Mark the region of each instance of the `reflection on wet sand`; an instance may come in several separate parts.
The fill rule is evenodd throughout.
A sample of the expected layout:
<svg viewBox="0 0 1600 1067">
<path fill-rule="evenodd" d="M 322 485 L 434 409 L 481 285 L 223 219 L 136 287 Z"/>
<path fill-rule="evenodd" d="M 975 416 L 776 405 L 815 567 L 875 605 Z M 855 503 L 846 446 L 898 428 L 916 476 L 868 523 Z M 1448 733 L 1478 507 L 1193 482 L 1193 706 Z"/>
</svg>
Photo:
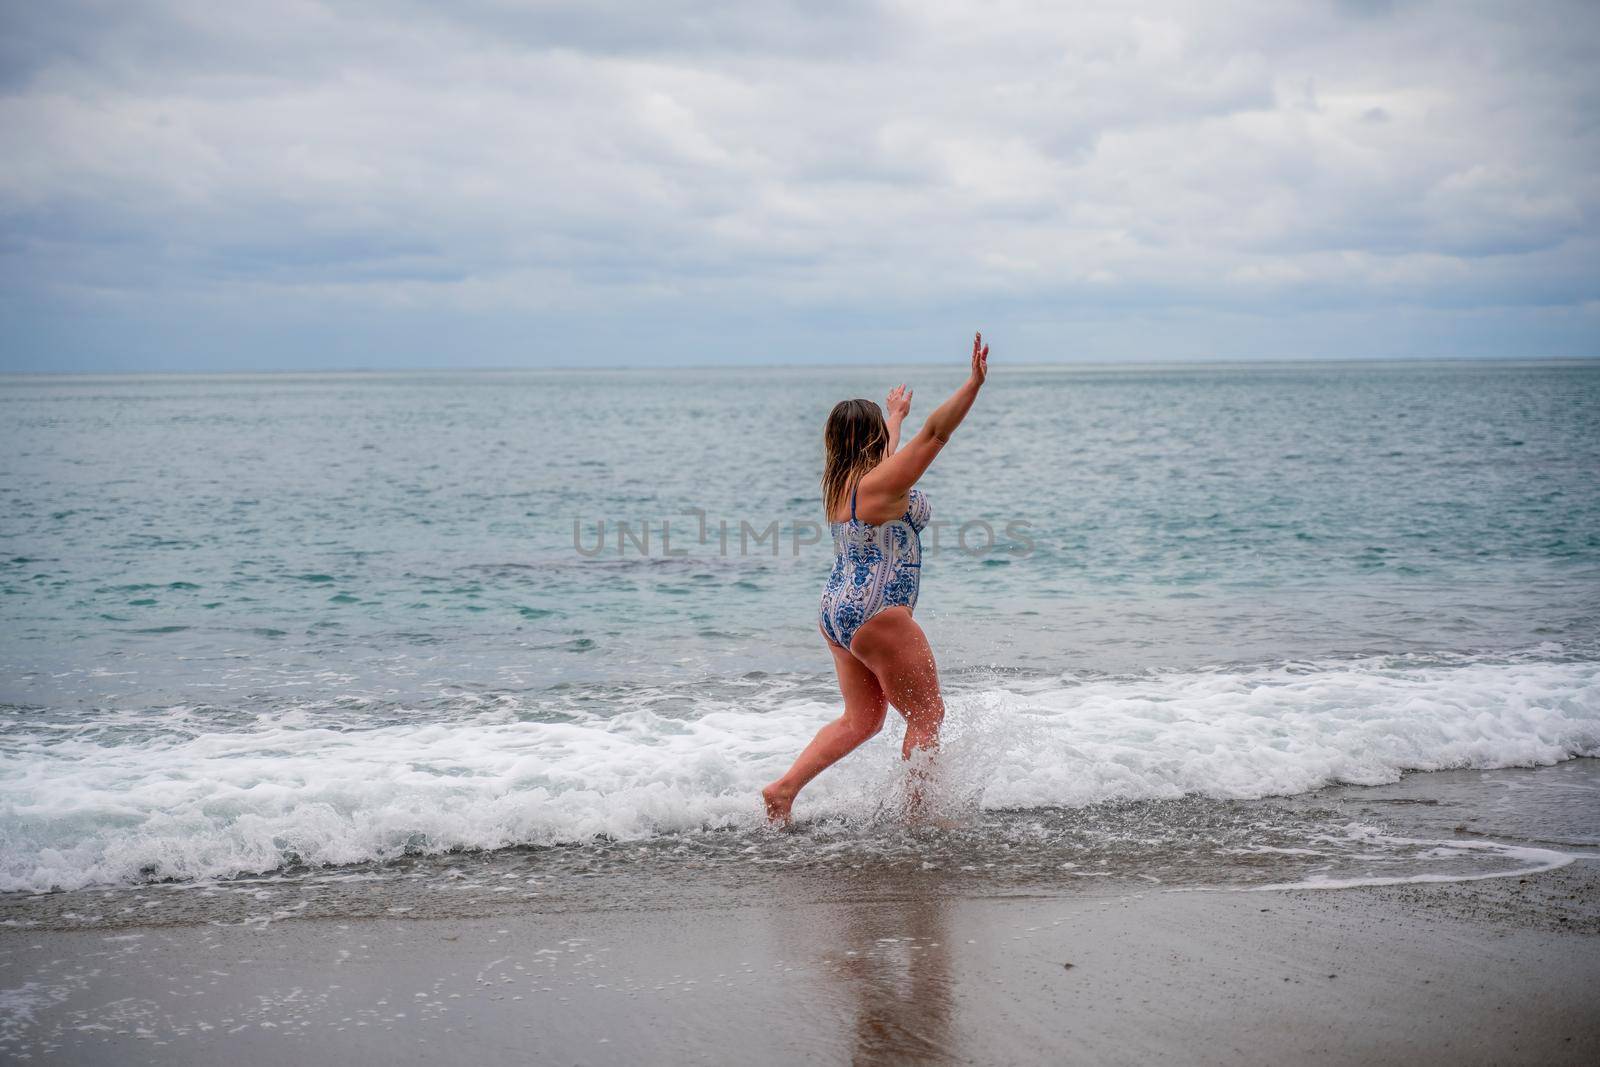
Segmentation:
<svg viewBox="0 0 1600 1067">
<path fill-rule="evenodd" d="M 818 1035 L 822 1043 L 841 1037 L 852 1046 L 852 1063 L 865 1064 L 905 1062 L 934 1063 L 961 1060 L 952 1020 L 954 997 L 945 901 L 933 895 L 917 894 L 868 905 L 772 910 L 790 958 L 815 959 L 819 972 L 833 980 L 843 1015 L 854 1017 L 853 1035 Z M 817 923 L 838 923 L 842 937 L 817 938 Z"/>
</svg>

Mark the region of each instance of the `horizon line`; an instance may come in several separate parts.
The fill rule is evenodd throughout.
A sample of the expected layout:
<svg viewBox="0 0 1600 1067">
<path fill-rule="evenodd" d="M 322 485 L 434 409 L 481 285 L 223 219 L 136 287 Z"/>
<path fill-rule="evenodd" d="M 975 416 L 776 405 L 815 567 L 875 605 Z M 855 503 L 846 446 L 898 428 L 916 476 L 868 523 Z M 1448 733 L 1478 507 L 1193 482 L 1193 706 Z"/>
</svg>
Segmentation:
<svg viewBox="0 0 1600 1067">
<path fill-rule="evenodd" d="M 406 366 L 389 367 L 377 366 L 243 368 L 19 370 L 0 370 L 0 378 L 78 378 L 146 376 L 220 376 L 350 374 L 419 374 L 533 372 L 744 370 L 765 369 L 935 367 L 946 365 L 941 362 L 903 361 L 857 363 L 836 361 L 802 362 L 742 362 L 649 364 L 627 363 L 581 365 L 569 364 L 535 365 Z M 996 364 L 995 370 L 1022 368 L 1098 368 L 1175 366 L 1324 365 L 1392 363 L 1466 363 L 1579 364 L 1600 362 L 1600 354 L 1580 356 L 1363 356 L 1330 358 L 1322 357 L 1151 358 L 1108 361 L 1076 360 L 1033 360 Z M 956 367 L 959 361 L 949 361 L 949 366 Z"/>
</svg>

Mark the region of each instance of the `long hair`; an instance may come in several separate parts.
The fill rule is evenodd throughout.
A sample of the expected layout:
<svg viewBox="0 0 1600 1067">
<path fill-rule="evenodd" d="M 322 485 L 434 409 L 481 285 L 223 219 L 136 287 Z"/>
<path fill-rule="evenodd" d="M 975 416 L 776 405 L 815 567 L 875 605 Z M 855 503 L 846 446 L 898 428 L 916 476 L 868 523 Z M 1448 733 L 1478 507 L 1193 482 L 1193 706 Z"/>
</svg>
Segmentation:
<svg viewBox="0 0 1600 1067">
<path fill-rule="evenodd" d="M 876 403 L 862 398 L 839 402 L 829 415 L 824 431 L 825 461 L 821 483 L 826 514 L 830 521 L 836 507 L 853 484 L 882 461 L 888 445 L 888 433 L 884 415 Z"/>
</svg>

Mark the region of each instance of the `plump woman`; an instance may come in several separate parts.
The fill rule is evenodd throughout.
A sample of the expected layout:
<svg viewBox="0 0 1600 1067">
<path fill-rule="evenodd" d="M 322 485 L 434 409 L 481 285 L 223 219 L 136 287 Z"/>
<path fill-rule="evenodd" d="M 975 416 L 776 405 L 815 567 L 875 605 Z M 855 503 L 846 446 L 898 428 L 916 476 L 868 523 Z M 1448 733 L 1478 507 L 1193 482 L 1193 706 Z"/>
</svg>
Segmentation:
<svg viewBox="0 0 1600 1067">
<path fill-rule="evenodd" d="M 978 334 L 974 339 L 969 379 L 928 416 L 920 432 L 901 449 L 898 437 L 913 394 L 902 385 L 888 394 L 888 416 L 875 403 L 861 399 L 842 401 L 833 408 L 824 431 L 823 503 L 831 526 L 836 558 L 822 597 L 819 627 L 833 657 L 844 702 L 844 715 L 824 726 L 783 776 L 762 791 L 767 815 L 775 823 L 788 824 L 795 796 L 813 778 L 879 731 L 891 703 L 907 721 L 902 756 L 921 774 L 937 746 L 944 712 L 935 659 L 924 632 L 913 617 L 921 575 L 920 534 L 932 515 L 926 496 L 914 487 L 970 410 L 986 378 L 989 351 Z M 920 801 L 920 789 L 909 791 L 914 804 Z"/>
</svg>

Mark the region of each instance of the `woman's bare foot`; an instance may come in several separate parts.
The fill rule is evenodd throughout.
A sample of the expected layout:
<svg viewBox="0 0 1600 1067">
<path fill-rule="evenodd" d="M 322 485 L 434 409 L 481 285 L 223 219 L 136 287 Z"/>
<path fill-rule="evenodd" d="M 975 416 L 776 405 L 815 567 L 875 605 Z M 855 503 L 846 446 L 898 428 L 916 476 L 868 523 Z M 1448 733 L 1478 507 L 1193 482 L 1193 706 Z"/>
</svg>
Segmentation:
<svg viewBox="0 0 1600 1067">
<path fill-rule="evenodd" d="M 780 783 L 776 782 L 761 790 L 768 821 L 773 824 L 786 827 L 792 823 L 791 809 L 796 792 L 783 787 Z"/>
</svg>

